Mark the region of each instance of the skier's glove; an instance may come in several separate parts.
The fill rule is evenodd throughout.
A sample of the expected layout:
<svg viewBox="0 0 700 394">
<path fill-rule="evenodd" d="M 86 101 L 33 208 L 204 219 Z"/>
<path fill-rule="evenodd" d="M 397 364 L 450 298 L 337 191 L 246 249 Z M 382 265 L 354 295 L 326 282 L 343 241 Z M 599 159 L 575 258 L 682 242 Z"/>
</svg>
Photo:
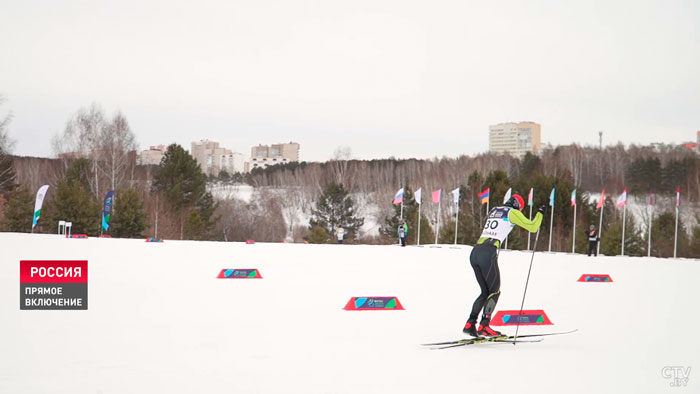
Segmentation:
<svg viewBox="0 0 700 394">
<path fill-rule="evenodd" d="M 537 210 L 544 216 L 546 214 L 548 206 L 545 204 L 543 204 L 539 206 Z"/>
</svg>

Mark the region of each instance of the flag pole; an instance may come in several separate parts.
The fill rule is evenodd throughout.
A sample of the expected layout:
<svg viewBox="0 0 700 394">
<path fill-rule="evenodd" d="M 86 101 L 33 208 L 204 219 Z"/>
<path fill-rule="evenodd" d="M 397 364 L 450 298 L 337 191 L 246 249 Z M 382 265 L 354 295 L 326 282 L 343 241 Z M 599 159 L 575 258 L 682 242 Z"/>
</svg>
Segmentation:
<svg viewBox="0 0 700 394">
<path fill-rule="evenodd" d="M 577 208 L 577 204 L 574 204 L 573 227 L 573 233 L 572 250 L 572 254 L 576 253 L 575 252 L 576 238 L 576 220 L 577 216 L 576 213 Z"/>
<path fill-rule="evenodd" d="M 597 249 L 596 254 L 600 254 L 600 239 L 602 232 L 602 223 L 603 219 L 604 207 L 605 202 L 604 200 L 602 201 L 601 210 L 599 224 L 598 232 L 598 236 Z"/>
<path fill-rule="evenodd" d="M 679 211 L 679 207 L 677 204 L 676 209 L 675 225 L 674 242 L 674 250 L 673 257 L 676 258 L 677 256 L 677 243 L 678 225 Z"/>
<path fill-rule="evenodd" d="M 454 244 L 456 245 L 457 243 L 458 233 L 458 229 L 459 211 L 459 203 L 456 204 L 456 208 L 455 233 L 455 239 Z"/>
<path fill-rule="evenodd" d="M 554 211 L 555 207 L 556 206 L 552 205 L 551 217 L 550 224 L 549 244 L 549 252 L 551 252 L 552 236 L 553 229 L 553 225 Z"/>
<path fill-rule="evenodd" d="M 530 205 L 529 214 L 529 220 L 532 221 L 532 212 L 533 206 L 532 204 L 528 204 Z M 530 240 L 531 234 L 528 230 L 528 243 L 527 250 L 530 250 Z"/>
<path fill-rule="evenodd" d="M 489 210 L 490 197 L 488 201 L 487 199 L 487 205 L 486 220 L 488 220 Z"/>
<path fill-rule="evenodd" d="M 653 206 L 650 205 L 648 209 L 649 213 L 649 219 L 648 240 L 648 252 L 647 256 L 650 257 L 651 247 L 652 226 L 653 220 Z"/>
<path fill-rule="evenodd" d="M 421 210 L 421 203 L 419 203 L 418 217 L 417 228 L 417 245 L 420 246 L 420 234 Z"/>
<path fill-rule="evenodd" d="M 440 221 L 441 203 L 441 198 L 439 201 L 437 219 L 437 229 L 435 237 L 435 243 L 437 246 L 440 226 Z"/>
<path fill-rule="evenodd" d="M 624 256 L 625 238 L 626 210 L 626 202 L 625 205 L 623 207 L 623 221 L 622 228 L 621 255 Z"/>
</svg>

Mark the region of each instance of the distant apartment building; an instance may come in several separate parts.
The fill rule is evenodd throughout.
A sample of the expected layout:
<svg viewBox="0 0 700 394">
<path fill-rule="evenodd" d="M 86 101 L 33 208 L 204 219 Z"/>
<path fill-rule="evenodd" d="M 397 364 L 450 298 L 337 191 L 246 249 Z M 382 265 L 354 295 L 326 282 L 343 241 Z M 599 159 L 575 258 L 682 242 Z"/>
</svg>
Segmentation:
<svg viewBox="0 0 700 394">
<path fill-rule="evenodd" d="M 211 176 L 217 176 L 222 169 L 231 174 L 238 172 L 245 172 L 245 161 L 243 155 L 219 146 L 218 142 L 206 140 L 202 140 L 198 142 L 192 142 L 191 147 L 191 154 L 195 159 L 204 173 Z"/>
<path fill-rule="evenodd" d="M 510 122 L 489 126 L 489 151 L 497 153 L 508 153 L 519 158 L 523 157 L 528 152 L 536 155 L 539 153 L 541 142 L 541 126 L 533 122 L 522 122 L 516 123 Z"/>
<path fill-rule="evenodd" d="M 150 146 L 148 150 L 141 151 L 138 157 L 138 165 L 159 165 L 167 150 L 167 146 L 161 145 L 155 146 Z"/>
<path fill-rule="evenodd" d="M 251 148 L 251 153 L 250 170 L 257 168 L 266 168 L 269 166 L 273 165 L 299 161 L 299 150 L 300 146 L 298 143 L 290 142 L 289 143 L 279 144 L 274 144 L 269 146 L 265 145 L 259 145 Z"/>
</svg>

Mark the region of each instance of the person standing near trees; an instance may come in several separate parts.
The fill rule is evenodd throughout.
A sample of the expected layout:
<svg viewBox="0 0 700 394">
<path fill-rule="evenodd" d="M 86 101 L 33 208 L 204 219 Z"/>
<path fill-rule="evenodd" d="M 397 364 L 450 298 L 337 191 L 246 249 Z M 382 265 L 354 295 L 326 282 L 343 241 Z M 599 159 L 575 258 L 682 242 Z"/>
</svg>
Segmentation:
<svg viewBox="0 0 700 394">
<path fill-rule="evenodd" d="M 586 232 L 589 242 L 588 255 L 589 257 L 593 253 L 594 257 L 597 257 L 597 245 L 600 240 L 598 233 L 596 229 L 595 225 L 591 224 L 588 231 Z"/>
<path fill-rule="evenodd" d="M 516 225 L 532 232 L 537 232 L 547 209 L 547 205 L 541 205 L 532 222 L 521 211 L 524 206 L 524 200 L 519 194 L 513 194 L 509 200 L 502 206 L 491 208 L 481 235 L 473 249 L 470 256 L 470 262 L 481 290 L 480 294 L 473 304 L 471 313 L 463 329 L 463 333 L 476 337 L 492 337 L 501 336 L 500 332 L 493 330 L 490 326 L 490 320 L 500 295 L 500 273 L 498 265 L 498 251 L 501 244 Z M 476 322 L 478 315 L 483 310 L 482 319 L 477 329 Z"/>
<path fill-rule="evenodd" d="M 398 228 L 398 234 L 402 248 L 406 246 L 406 237 L 408 232 L 408 228 L 406 223 L 402 220 L 399 225 Z"/>
<path fill-rule="evenodd" d="M 344 235 L 345 231 L 342 226 L 338 226 L 338 227 L 335 232 L 336 233 L 337 241 L 340 244 L 344 243 L 343 242 Z"/>
</svg>

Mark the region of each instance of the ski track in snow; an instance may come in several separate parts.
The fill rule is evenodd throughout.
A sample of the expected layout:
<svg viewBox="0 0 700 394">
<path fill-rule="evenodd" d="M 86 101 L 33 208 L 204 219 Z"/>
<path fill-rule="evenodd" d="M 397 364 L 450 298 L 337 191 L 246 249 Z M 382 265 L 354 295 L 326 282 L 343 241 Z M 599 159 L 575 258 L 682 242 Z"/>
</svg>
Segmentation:
<svg viewBox="0 0 700 394">
<path fill-rule="evenodd" d="M 479 289 L 468 262 L 470 246 L 414 247 L 347 245 L 254 244 L 165 240 L 161 245 L 122 239 L 67 239 L 53 235 L 0 233 L 0 393 L 495 393 L 700 393 L 700 343 L 692 334 L 700 324 L 696 305 L 700 297 L 700 261 L 687 259 L 600 257 L 538 252 L 535 257 L 524 309 L 544 309 L 554 326 L 521 326 L 520 334 L 580 329 L 575 334 L 547 337 L 540 343 L 476 345 L 437 351 L 420 347 L 420 343 L 457 339 Z M 19 261 L 25 259 L 87 259 L 89 263 L 89 311 L 19 311 Z M 502 294 L 496 310 L 519 309 L 531 254 L 527 252 L 501 251 Z M 356 312 L 341 309 L 352 296 L 397 296 L 406 310 Z M 675 388 L 661 373 L 665 366 L 692 367 L 687 387 Z M 215 279 L 223 268 L 258 268 L 264 279 Z M 581 274 L 611 274 L 614 283 L 577 283 Z M 514 333 L 514 327 L 502 327 L 503 333 Z"/>
</svg>

